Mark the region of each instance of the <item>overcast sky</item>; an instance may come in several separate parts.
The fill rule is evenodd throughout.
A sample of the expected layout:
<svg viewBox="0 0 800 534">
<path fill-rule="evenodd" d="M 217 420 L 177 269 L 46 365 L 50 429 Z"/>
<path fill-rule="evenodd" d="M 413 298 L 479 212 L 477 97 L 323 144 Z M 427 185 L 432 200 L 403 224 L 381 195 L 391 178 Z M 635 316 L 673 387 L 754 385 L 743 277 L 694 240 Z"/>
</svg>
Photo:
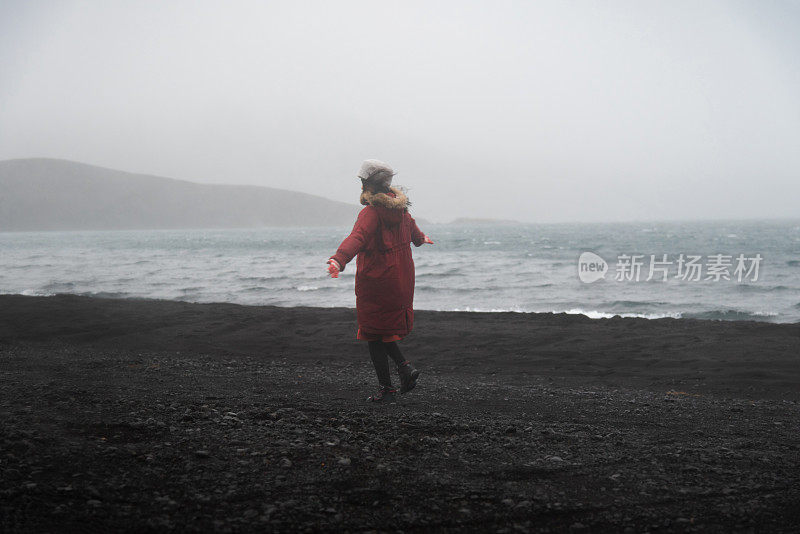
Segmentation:
<svg viewBox="0 0 800 534">
<path fill-rule="evenodd" d="M 394 182 L 408 187 L 416 216 L 439 222 L 465 216 L 541 221 L 800 217 L 800 2 L 759 1 L 407 2 L 67 1 L 0 1 L 0 158 L 52 157 L 201 182 L 255 184 L 303 191 L 357 204 L 359 183 L 354 177 L 363 158 L 383 159 L 399 171 Z"/>
</svg>

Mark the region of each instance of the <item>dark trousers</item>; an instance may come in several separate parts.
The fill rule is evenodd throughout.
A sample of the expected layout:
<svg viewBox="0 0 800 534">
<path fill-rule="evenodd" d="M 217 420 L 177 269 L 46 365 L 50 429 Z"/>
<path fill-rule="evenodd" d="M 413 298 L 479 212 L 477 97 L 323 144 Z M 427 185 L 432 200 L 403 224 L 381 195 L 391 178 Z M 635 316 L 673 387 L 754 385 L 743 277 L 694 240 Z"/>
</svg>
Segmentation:
<svg viewBox="0 0 800 534">
<path fill-rule="evenodd" d="M 391 357 L 395 364 L 399 365 L 405 361 L 399 348 L 396 342 L 368 341 L 369 351 L 380 385 L 384 387 L 391 387 L 391 379 L 388 358 Z"/>
</svg>

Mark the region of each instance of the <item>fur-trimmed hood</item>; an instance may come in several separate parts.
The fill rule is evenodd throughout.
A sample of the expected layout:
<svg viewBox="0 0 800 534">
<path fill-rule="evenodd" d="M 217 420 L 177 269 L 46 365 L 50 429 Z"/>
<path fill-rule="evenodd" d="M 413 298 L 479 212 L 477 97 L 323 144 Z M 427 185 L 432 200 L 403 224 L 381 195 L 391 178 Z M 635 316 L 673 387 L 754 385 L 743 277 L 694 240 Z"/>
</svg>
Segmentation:
<svg viewBox="0 0 800 534">
<path fill-rule="evenodd" d="M 408 206 L 408 198 L 399 187 L 390 187 L 390 191 L 396 196 L 392 197 L 390 194 L 380 193 L 375 193 L 368 191 L 362 191 L 360 198 L 360 203 L 365 206 L 369 205 L 379 207 L 384 207 L 389 209 L 405 211 Z"/>
</svg>

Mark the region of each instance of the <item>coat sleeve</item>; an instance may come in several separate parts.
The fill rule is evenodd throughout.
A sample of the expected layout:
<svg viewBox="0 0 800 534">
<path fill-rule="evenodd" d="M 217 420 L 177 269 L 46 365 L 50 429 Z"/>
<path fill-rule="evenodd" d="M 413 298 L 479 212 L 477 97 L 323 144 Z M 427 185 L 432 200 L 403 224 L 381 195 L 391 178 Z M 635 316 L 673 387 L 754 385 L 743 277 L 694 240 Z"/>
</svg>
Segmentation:
<svg viewBox="0 0 800 534">
<path fill-rule="evenodd" d="M 338 248 L 335 254 L 331 258 L 337 261 L 343 271 L 347 263 L 368 245 L 370 238 L 377 232 L 378 217 L 374 209 L 368 206 L 362 209 L 349 236 L 345 238 Z"/>
<path fill-rule="evenodd" d="M 424 243 L 425 234 L 420 230 L 415 221 L 411 216 L 411 236 L 413 244 L 418 247 Z"/>
</svg>

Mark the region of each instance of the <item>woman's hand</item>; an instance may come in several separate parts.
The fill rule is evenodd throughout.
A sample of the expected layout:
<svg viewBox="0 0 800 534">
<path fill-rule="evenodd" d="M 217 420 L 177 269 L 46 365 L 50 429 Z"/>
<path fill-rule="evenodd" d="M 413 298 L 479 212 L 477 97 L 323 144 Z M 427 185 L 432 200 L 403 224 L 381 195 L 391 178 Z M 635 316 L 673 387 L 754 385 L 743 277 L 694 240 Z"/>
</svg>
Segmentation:
<svg viewBox="0 0 800 534">
<path fill-rule="evenodd" d="M 431 244 L 435 244 L 434 243 L 429 236 L 425 235 L 423 243 Z"/>
<path fill-rule="evenodd" d="M 329 274 L 331 278 L 338 278 L 341 268 L 337 261 L 331 258 L 327 262 L 327 267 L 326 269 Z"/>
</svg>

